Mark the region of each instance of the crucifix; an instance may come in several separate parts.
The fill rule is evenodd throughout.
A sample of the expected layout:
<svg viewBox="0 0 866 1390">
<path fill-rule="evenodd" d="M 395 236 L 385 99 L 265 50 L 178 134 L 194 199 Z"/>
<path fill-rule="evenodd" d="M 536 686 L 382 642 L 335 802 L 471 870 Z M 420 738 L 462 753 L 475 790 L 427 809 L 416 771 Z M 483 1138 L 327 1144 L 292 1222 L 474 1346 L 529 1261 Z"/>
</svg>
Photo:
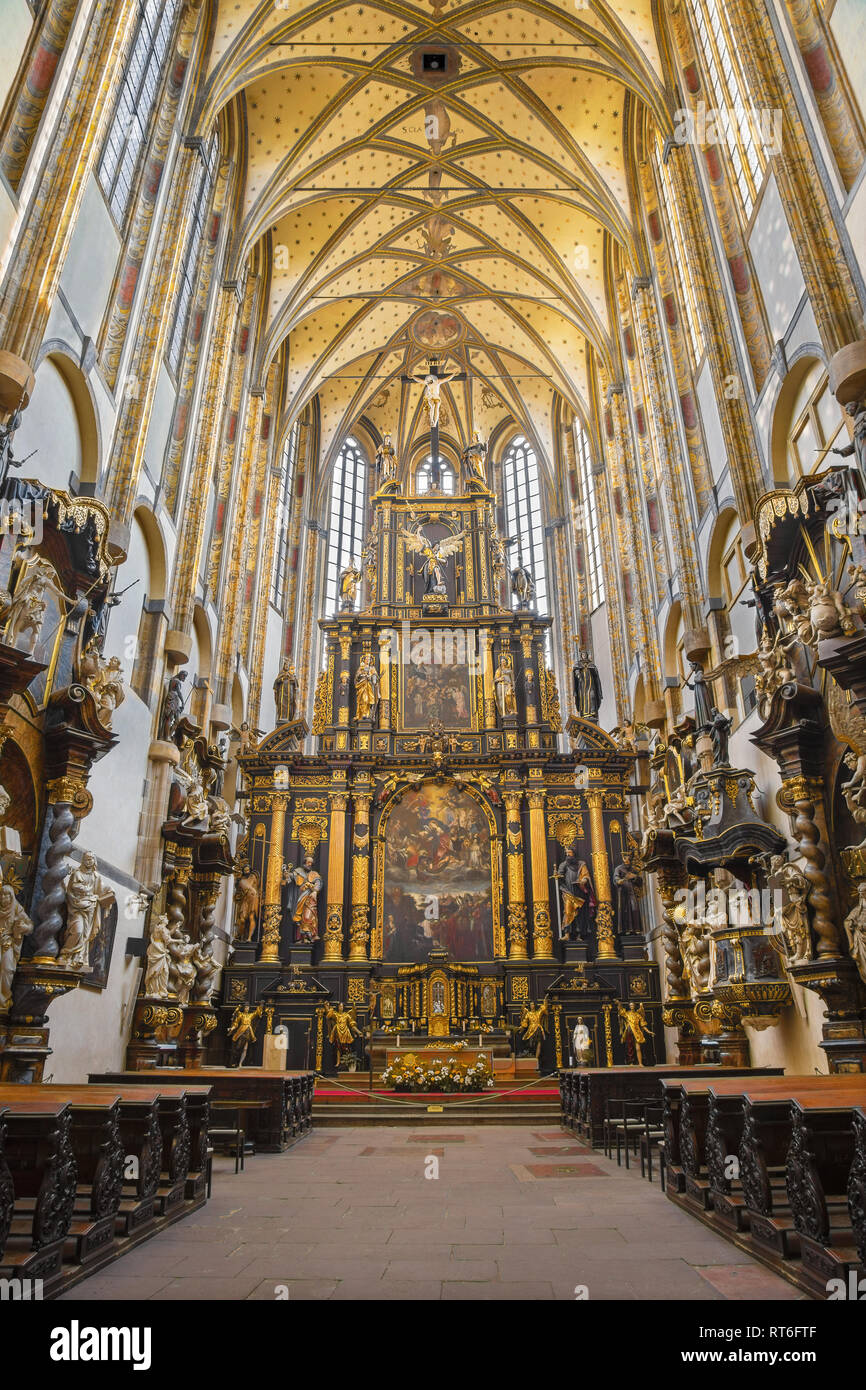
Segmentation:
<svg viewBox="0 0 866 1390">
<path fill-rule="evenodd" d="M 466 372 L 456 372 L 440 376 L 438 359 L 428 359 L 428 372 L 423 375 L 417 374 L 400 378 L 404 382 L 423 382 L 425 403 L 430 421 L 431 441 L 431 490 L 439 491 L 441 479 L 439 445 L 439 430 L 442 386 L 453 381 L 466 380 Z"/>
</svg>

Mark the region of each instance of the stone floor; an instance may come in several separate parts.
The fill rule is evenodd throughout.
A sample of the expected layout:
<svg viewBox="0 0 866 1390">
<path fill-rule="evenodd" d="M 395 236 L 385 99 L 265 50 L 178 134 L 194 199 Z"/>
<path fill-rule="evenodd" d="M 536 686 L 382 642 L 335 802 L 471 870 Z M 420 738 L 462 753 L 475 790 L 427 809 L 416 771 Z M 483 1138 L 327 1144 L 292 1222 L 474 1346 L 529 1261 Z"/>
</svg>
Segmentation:
<svg viewBox="0 0 866 1390">
<path fill-rule="evenodd" d="M 212 1198 L 204 1208 L 75 1288 L 66 1299 L 371 1300 L 649 1299 L 658 1300 L 796 1299 L 803 1295 L 672 1205 L 633 1168 L 630 1173 L 556 1129 L 482 1126 L 437 1130 L 420 1126 L 414 1130 L 381 1127 L 315 1131 L 286 1154 L 249 1157 L 245 1172 L 235 1176 L 231 1160 L 216 1159 Z"/>
</svg>

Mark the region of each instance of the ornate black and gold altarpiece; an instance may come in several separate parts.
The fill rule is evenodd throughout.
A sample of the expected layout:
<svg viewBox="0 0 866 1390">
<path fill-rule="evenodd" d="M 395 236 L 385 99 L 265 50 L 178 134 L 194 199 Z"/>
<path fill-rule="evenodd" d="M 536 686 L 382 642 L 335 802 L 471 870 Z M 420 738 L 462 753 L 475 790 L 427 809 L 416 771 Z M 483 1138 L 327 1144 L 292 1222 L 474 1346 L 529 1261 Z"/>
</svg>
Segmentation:
<svg viewBox="0 0 866 1390">
<path fill-rule="evenodd" d="M 539 1062 L 544 1070 L 569 1062 L 574 1024 L 581 1015 L 590 1030 L 597 1064 L 636 1061 L 621 1038 L 617 1002 L 642 1001 L 652 1034 L 643 1047 L 645 1064 L 663 1056 L 658 967 L 648 961 L 644 935 L 620 930 L 612 874 L 629 852 L 628 811 L 633 762 L 599 727 L 572 717 L 567 724 L 574 752 L 562 754 L 559 697 L 548 657 L 552 620 L 533 611 L 531 598 L 515 610 L 499 604 L 506 550 L 496 532 L 492 494 L 476 483 L 468 495 L 403 497 L 392 481 L 374 497 L 374 526 L 365 546 L 362 606 L 357 612 L 350 582 L 346 609 L 321 621 L 324 657 L 315 695 L 312 756 L 300 751 L 309 731 L 301 719 L 281 724 L 253 750 L 239 755 L 247 791 L 248 832 L 243 853 L 260 884 L 259 924 L 251 942 L 238 941 L 223 976 L 222 1027 L 211 1037 L 211 1060 L 225 1047 L 226 1025 L 238 1003 L 263 1003 L 272 1028 L 288 1031 L 288 1066 L 332 1070 L 336 1063 L 325 1015 L 331 1002 L 353 1006 L 360 1031 L 359 1062 L 400 1035 L 417 1041 L 478 1033 L 505 1047 L 526 1006 L 548 998 L 548 1026 Z M 597 905 L 584 939 L 564 941 L 556 872 L 571 845 L 590 870 Z M 295 870 L 309 858 L 322 883 L 315 905 L 315 942 L 297 940 Z M 442 541 L 450 555 L 435 568 L 428 553 Z M 261 1064 L 263 1036 L 245 1060 Z M 420 535 L 429 548 L 425 556 L 409 538 Z"/>
</svg>

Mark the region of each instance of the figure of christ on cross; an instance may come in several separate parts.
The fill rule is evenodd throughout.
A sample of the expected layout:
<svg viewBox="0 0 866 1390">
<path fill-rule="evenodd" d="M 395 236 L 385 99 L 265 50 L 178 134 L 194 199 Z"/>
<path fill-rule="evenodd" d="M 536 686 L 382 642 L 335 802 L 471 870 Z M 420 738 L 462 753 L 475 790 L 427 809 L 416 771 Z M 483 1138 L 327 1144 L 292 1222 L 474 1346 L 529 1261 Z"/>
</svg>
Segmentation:
<svg viewBox="0 0 866 1390">
<path fill-rule="evenodd" d="M 406 382 L 424 382 L 424 399 L 430 421 L 431 437 L 431 485 L 435 491 L 439 489 L 440 481 L 439 429 L 441 402 L 441 388 L 447 383 L 466 379 L 466 372 L 455 372 L 443 375 L 439 375 L 437 362 L 428 360 L 428 373 L 414 375 L 402 378 Z"/>
</svg>

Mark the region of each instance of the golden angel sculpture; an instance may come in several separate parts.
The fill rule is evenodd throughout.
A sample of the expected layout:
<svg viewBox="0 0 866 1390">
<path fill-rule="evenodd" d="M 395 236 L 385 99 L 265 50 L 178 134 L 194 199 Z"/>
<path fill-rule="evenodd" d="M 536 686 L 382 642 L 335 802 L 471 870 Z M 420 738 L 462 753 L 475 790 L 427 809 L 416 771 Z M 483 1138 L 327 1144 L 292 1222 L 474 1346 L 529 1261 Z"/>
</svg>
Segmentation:
<svg viewBox="0 0 866 1390">
<path fill-rule="evenodd" d="M 361 1032 L 356 1023 L 354 1007 L 344 1008 L 342 1004 L 336 1003 L 328 1006 L 325 1013 L 325 1018 L 329 1026 L 328 1038 L 337 1050 L 338 1062 L 342 1059 L 343 1053 L 351 1049 L 355 1039 L 361 1036 Z"/>
<path fill-rule="evenodd" d="M 620 1023 L 620 1041 L 624 1042 L 630 1033 L 633 1040 L 636 1053 L 638 1066 L 643 1065 L 642 1048 L 648 1035 L 653 1037 L 653 1032 L 646 1017 L 643 1002 L 636 1003 L 632 1001 L 625 1007 L 618 1001 L 617 1006 Z"/>
<path fill-rule="evenodd" d="M 432 543 L 423 533 L 421 525 L 413 518 L 415 530 L 401 528 L 400 535 L 405 539 L 409 551 L 421 555 L 423 560 L 422 569 L 425 580 L 425 594 L 442 593 L 446 592 L 444 562 L 462 548 L 462 535 L 447 537 Z"/>
</svg>

